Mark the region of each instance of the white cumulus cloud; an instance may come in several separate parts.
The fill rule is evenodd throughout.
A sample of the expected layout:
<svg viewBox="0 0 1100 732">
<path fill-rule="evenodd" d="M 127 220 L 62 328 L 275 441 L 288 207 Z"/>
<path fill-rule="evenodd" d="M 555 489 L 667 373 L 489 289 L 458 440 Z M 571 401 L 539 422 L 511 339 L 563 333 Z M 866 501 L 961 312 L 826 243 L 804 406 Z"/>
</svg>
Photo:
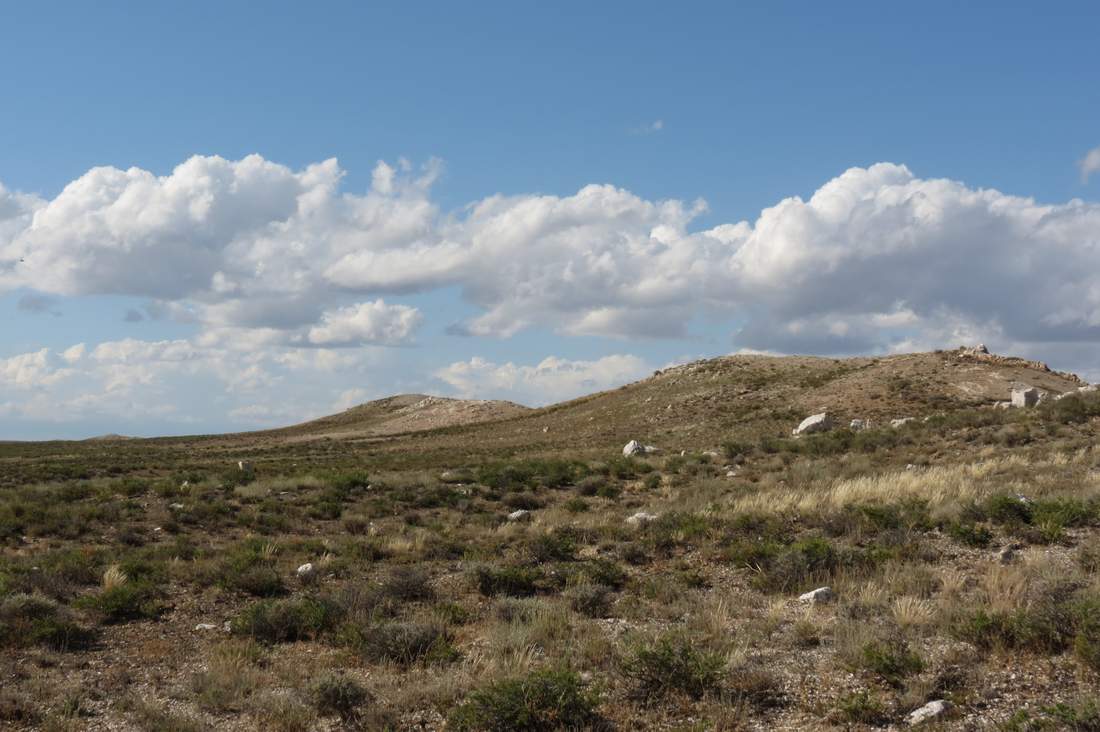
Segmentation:
<svg viewBox="0 0 1100 732">
<path fill-rule="evenodd" d="M 570 360 L 549 356 L 536 365 L 497 364 L 478 357 L 454 363 L 436 372 L 436 377 L 448 384 L 457 394 L 467 398 L 491 398 L 506 399 L 532 405 L 540 405 L 568 399 L 617 386 L 639 379 L 651 373 L 653 369 L 641 358 L 631 355 L 613 355 L 594 360 Z"/>
<path fill-rule="evenodd" d="M 1090 177 L 1095 173 L 1100 172 L 1100 146 L 1099 146 L 1088 151 L 1084 157 L 1079 161 L 1078 166 L 1080 170 L 1081 179 L 1082 183 L 1087 183 Z"/>
<path fill-rule="evenodd" d="M 371 344 L 396 345 L 407 341 L 423 318 L 416 308 L 402 305 L 388 305 L 381 299 L 371 302 L 361 303 L 322 314 L 321 324 L 310 329 L 308 339 L 313 344 L 327 346 L 353 346 Z"/>
</svg>

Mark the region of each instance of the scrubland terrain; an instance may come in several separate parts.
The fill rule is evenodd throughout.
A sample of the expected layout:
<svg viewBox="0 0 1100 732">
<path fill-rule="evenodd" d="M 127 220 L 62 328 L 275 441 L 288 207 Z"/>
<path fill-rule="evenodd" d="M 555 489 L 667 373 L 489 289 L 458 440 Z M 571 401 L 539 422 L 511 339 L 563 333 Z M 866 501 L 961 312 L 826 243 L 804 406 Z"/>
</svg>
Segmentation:
<svg viewBox="0 0 1100 732">
<path fill-rule="evenodd" d="M 1100 394 L 1079 393 L 1029 409 L 998 409 L 1014 383 L 1029 383 L 1054 395 L 1076 391 L 1081 381 L 1020 360 L 953 351 L 873 359 L 727 357 L 673 368 L 636 384 L 543 409 L 398 396 L 300 427 L 250 434 L 169 439 L 0 444 L 0 728 L 64 730 L 761 730 L 902 728 L 913 711 L 936 699 L 950 703 L 926 728 L 1011 730 L 1100 729 Z M 790 430 L 809 414 L 828 410 L 838 428 L 794 439 Z M 624 459 L 621 448 L 630 438 L 661 448 L 654 454 Z M 827 585 L 835 595 L 831 602 L 808 603 L 799 596 Z M 865 431 L 844 428 L 856 418 L 872 421 Z"/>
</svg>

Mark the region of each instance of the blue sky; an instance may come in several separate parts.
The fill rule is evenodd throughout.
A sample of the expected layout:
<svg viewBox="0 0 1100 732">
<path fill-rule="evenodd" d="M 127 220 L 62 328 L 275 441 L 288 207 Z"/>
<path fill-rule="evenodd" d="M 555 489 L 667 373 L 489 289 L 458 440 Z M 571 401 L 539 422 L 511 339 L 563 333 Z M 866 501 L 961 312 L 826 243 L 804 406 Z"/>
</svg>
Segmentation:
<svg viewBox="0 0 1100 732">
<path fill-rule="evenodd" d="M 0 438 L 78 437 L 106 432 L 153 434 L 245 429 L 289 422 L 390 393 L 409 390 L 544 403 L 636 378 L 672 361 L 741 350 L 842 354 L 950 346 L 973 339 L 1095 376 L 1100 297 L 1092 283 L 1100 251 L 1100 138 L 1100 10 L 1095 3 L 1008 4 L 604 3 L 351 4 L 45 3 L 6 5 L 0 22 Z"/>
</svg>

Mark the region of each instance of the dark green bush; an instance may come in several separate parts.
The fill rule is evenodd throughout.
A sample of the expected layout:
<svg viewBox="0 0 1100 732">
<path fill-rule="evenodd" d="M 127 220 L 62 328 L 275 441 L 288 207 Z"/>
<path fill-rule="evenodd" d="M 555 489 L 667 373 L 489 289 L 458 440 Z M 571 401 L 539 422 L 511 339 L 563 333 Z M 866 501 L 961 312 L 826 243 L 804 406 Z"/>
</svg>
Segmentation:
<svg viewBox="0 0 1100 732">
<path fill-rule="evenodd" d="M 537 568 L 516 566 L 497 569 L 486 567 L 478 568 L 475 572 L 475 577 L 479 592 L 488 597 L 503 595 L 517 597 L 531 596 L 538 592 L 543 575 Z"/>
<path fill-rule="evenodd" d="M 342 614 L 335 604 L 327 600 L 307 597 L 278 600 L 265 600 L 257 602 L 245 609 L 232 622 L 231 627 L 233 634 L 251 637 L 259 641 L 271 643 L 291 642 L 316 638 L 320 634 L 333 628 Z"/>
<path fill-rule="evenodd" d="M 655 701 L 677 691 L 696 699 L 719 689 L 725 668 L 725 661 L 721 654 L 699 650 L 689 637 L 679 634 L 669 634 L 650 642 L 636 645 L 622 663 L 622 671 L 635 683 L 637 696 L 642 699 Z"/>
<path fill-rule="evenodd" d="M 601 719 L 595 710 L 597 703 L 596 695 L 586 692 L 578 674 L 567 670 L 538 670 L 523 677 L 497 682 L 472 692 L 450 716 L 448 727 L 460 732 L 551 732 L 557 730 L 602 729 Z"/>
<path fill-rule="evenodd" d="M 355 720 L 362 708 L 372 701 L 372 696 L 368 690 L 357 682 L 341 674 L 329 674 L 317 681 L 310 690 L 310 696 L 314 707 L 321 714 L 326 716 L 337 715 L 346 721 Z"/>
<path fill-rule="evenodd" d="M 924 663 L 920 656 L 909 648 L 908 644 L 901 640 L 879 641 L 868 642 L 860 650 L 859 663 L 862 668 L 875 674 L 892 686 L 899 686 L 906 677 L 921 672 L 924 668 Z"/>
<path fill-rule="evenodd" d="M 20 594 L 12 594 L 0 600 L 0 646 L 21 647 L 32 645 L 41 645 L 59 651 L 76 650 L 88 646 L 94 637 L 93 632 L 76 623 L 68 609 L 45 597 Z"/>
<path fill-rule="evenodd" d="M 371 662 L 390 662 L 403 666 L 409 666 L 420 661 L 428 663 L 446 663 L 457 659 L 458 653 L 451 645 L 445 629 L 433 624 L 406 622 L 393 622 L 367 626 L 349 625 L 340 630 L 340 642 L 355 651 L 358 655 Z"/>
</svg>

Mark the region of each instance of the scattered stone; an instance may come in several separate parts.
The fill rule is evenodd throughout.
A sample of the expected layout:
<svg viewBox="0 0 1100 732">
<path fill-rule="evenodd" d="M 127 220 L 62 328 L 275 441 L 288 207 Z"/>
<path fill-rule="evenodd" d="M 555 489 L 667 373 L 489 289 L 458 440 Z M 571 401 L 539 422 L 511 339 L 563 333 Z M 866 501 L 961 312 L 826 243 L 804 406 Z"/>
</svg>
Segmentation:
<svg viewBox="0 0 1100 732">
<path fill-rule="evenodd" d="M 995 408 L 1002 409 L 1007 409 L 1012 407 L 1012 401 L 1000 401 L 995 404 Z"/>
<path fill-rule="evenodd" d="M 1016 558 L 1016 552 L 1021 546 L 1017 544 L 1012 544 L 1006 546 L 999 551 L 997 556 L 998 560 L 1001 564 L 1010 564 L 1014 562 Z"/>
<path fill-rule="evenodd" d="M 541 431 L 545 434 L 549 432 L 549 428 L 548 426 L 544 426 Z"/>
<path fill-rule="evenodd" d="M 626 524 L 636 527 L 641 527 L 657 519 L 658 515 L 645 512 L 638 512 L 626 519 Z"/>
<path fill-rule="evenodd" d="M 731 478 L 736 477 L 737 475 L 737 471 L 735 470 L 730 470 L 726 472 L 726 477 Z"/>
<path fill-rule="evenodd" d="M 623 457 L 631 457 L 640 454 L 644 454 L 646 447 L 636 440 L 630 440 L 624 447 L 622 451 Z"/>
<path fill-rule="evenodd" d="M 827 431 L 832 429 L 833 424 L 831 418 L 825 412 L 813 415 L 806 418 L 800 423 L 798 427 L 792 430 L 792 434 L 796 436 L 804 434 L 809 434 Z"/>
<path fill-rule="evenodd" d="M 1028 497 L 1021 494 L 1017 494 L 1017 500 L 1022 504 L 1026 505 L 1030 505 L 1034 503 L 1034 501 Z"/>
<path fill-rule="evenodd" d="M 527 520 L 529 520 L 530 512 L 531 511 L 520 509 L 513 512 L 508 515 L 508 521 L 513 522 L 517 522 Z"/>
<path fill-rule="evenodd" d="M 214 624 L 205 623 L 201 623 L 196 625 L 194 629 L 196 632 L 200 632 L 217 630 L 218 626 Z"/>
<path fill-rule="evenodd" d="M 719 457 L 719 453 L 712 451 L 705 451 L 700 454 L 703 456 L 711 459 L 715 459 Z"/>
<path fill-rule="evenodd" d="M 910 463 L 908 465 L 907 463 L 905 470 L 909 472 L 917 470 L 918 466 L 914 464 Z"/>
<path fill-rule="evenodd" d="M 184 504 L 180 503 L 171 503 L 173 504 L 169 504 L 169 508 L 175 510 L 181 510 L 185 508 Z"/>
<path fill-rule="evenodd" d="M 848 428 L 852 431 L 855 432 L 863 431 L 870 428 L 871 424 L 869 420 L 859 419 L 852 419 Z"/>
<path fill-rule="evenodd" d="M 307 581 L 313 579 L 316 575 L 316 571 L 314 565 L 311 563 L 307 563 L 298 567 L 296 573 L 298 578 L 303 581 Z"/>
<path fill-rule="evenodd" d="M 917 726 L 930 721 L 941 719 L 951 708 L 951 703 L 945 700 L 934 700 L 915 710 L 908 715 L 907 719 L 909 726 Z"/>
<path fill-rule="evenodd" d="M 915 420 L 911 417 L 904 417 L 891 420 L 890 427 L 896 429 Z"/>
<path fill-rule="evenodd" d="M 246 473 L 250 473 L 254 470 L 252 464 L 248 461 L 238 461 L 238 471 Z"/>
<path fill-rule="evenodd" d="M 439 480 L 444 483 L 451 484 L 471 482 L 473 478 L 472 474 L 464 470 L 446 470 L 439 476 Z"/>
<path fill-rule="evenodd" d="M 185 489 L 189 488 L 190 484 L 189 480 L 184 480 L 182 484 L 180 485 L 180 489 Z"/>
<path fill-rule="evenodd" d="M 807 602 L 811 604 L 824 604 L 832 602 L 836 599 L 836 594 L 829 586 L 824 586 L 800 595 L 799 600 L 803 602 Z"/>
<path fill-rule="evenodd" d="M 1011 406 L 1017 408 L 1027 408 L 1036 406 L 1039 402 L 1040 392 L 1037 388 L 1025 385 L 1014 387 L 1011 393 Z"/>
</svg>

